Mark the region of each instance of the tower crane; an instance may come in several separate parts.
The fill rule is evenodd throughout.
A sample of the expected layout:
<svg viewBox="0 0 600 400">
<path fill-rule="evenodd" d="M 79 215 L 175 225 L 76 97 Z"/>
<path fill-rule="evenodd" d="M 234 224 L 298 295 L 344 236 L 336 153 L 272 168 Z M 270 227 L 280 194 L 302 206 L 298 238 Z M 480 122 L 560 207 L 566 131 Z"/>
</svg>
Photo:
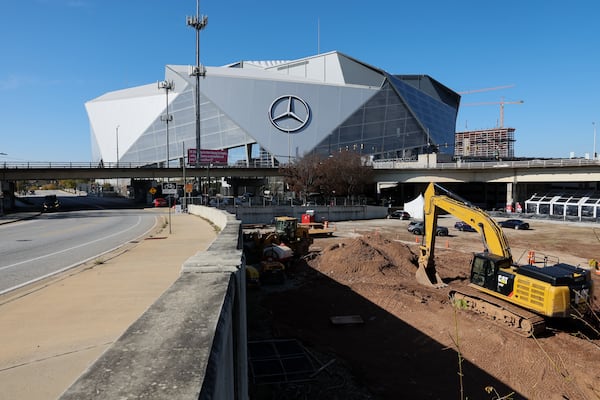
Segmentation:
<svg viewBox="0 0 600 400">
<path fill-rule="evenodd" d="M 465 106 L 469 106 L 490 105 L 494 105 L 499 104 L 500 106 L 500 120 L 499 127 L 502 128 L 504 123 L 504 105 L 507 104 L 521 104 L 525 102 L 523 100 L 515 101 L 504 101 L 504 97 L 500 102 L 489 102 L 469 103 L 462 105 Z"/>
</svg>

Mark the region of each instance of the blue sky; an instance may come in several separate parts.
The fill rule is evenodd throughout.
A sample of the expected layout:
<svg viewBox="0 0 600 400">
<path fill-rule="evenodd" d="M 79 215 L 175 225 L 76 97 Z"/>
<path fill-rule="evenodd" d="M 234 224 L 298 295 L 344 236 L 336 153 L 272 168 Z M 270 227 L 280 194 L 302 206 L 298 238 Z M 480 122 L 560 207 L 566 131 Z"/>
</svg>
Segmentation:
<svg viewBox="0 0 600 400">
<path fill-rule="evenodd" d="M 464 94 L 456 131 L 492 128 L 499 124 L 501 101 L 505 101 L 503 125 L 516 128 L 515 156 L 568 157 L 572 151 L 578 158 L 594 151 L 594 123 L 600 129 L 600 3 L 596 0 L 563 1 L 551 0 L 507 0 L 500 2 L 473 0 L 370 1 L 308 0 L 290 2 L 265 0 L 201 0 L 200 13 L 208 16 L 208 24 L 201 34 L 201 62 L 208 66 L 218 66 L 241 60 L 291 60 L 323 52 L 336 50 L 395 74 L 427 74 L 457 92 L 513 85 L 509 88 Z M 185 24 L 185 17 L 196 13 L 196 0 L 3 0 L 2 5 L 0 83 L 0 154 L 0 161 L 89 161 L 91 157 L 89 126 L 84 103 L 110 91 L 151 83 L 164 79 L 165 64 L 195 64 L 195 32 Z M 497 103 L 485 105 L 465 105 L 470 103 Z M 523 104 L 507 104 L 523 100 Z M 597 147 L 600 153 L 600 134 Z"/>
</svg>

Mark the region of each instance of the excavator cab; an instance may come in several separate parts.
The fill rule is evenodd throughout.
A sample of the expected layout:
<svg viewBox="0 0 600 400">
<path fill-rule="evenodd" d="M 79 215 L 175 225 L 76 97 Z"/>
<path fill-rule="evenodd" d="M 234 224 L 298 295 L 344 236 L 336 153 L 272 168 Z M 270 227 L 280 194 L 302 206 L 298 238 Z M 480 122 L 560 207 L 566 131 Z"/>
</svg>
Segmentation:
<svg viewBox="0 0 600 400">
<path fill-rule="evenodd" d="M 503 280 L 498 278 L 502 268 L 509 268 L 512 260 L 488 253 L 475 253 L 472 260 L 471 269 L 470 282 L 475 285 L 486 288 L 491 290 L 498 291 L 498 284 Z"/>
</svg>

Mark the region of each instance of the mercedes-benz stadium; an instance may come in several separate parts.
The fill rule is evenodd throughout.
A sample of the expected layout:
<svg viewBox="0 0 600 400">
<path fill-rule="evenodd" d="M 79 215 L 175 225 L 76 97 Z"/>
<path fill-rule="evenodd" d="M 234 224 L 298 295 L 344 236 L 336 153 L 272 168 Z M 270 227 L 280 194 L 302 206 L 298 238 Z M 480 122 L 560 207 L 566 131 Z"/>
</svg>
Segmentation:
<svg viewBox="0 0 600 400">
<path fill-rule="evenodd" d="M 229 164 L 275 166 L 289 162 L 310 153 L 326 156 L 345 150 L 351 150 L 374 159 L 410 159 L 431 151 L 454 156 L 455 126 L 460 98 L 458 94 L 427 75 L 395 75 L 339 52 L 334 51 L 291 61 L 243 61 L 220 67 L 206 67 L 206 75 L 200 78 L 200 146 L 202 150 L 228 150 Z M 170 90 L 154 83 L 107 93 L 85 104 L 90 123 L 93 160 L 99 162 L 124 162 L 162 165 L 181 162 L 187 155 L 187 150 L 197 148 L 195 79 L 190 66 L 166 65 L 165 80 Z"/>
</svg>

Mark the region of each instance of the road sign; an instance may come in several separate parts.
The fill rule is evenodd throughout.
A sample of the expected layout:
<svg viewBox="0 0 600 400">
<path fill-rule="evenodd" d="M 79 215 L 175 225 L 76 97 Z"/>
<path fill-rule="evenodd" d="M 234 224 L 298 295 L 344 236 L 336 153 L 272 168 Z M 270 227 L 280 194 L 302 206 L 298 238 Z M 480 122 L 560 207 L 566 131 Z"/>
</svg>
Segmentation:
<svg viewBox="0 0 600 400">
<path fill-rule="evenodd" d="M 202 149 L 200 152 L 200 164 L 227 164 L 228 160 L 228 150 L 208 150 Z M 188 151 L 188 165 L 195 165 L 197 157 L 197 152 L 195 148 L 189 148 Z"/>
<path fill-rule="evenodd" d="M 162 193 L 165 194 L 177 194 L 177 184 L 173 182 L 163 182 L 162 187 Z"/>
<path fill-rule="evenodd" d="M 153 195 L 157 192 L 156 188 L 155 187 L 151 187 L 149 190 L 149 193 Z"/>
</svg>

